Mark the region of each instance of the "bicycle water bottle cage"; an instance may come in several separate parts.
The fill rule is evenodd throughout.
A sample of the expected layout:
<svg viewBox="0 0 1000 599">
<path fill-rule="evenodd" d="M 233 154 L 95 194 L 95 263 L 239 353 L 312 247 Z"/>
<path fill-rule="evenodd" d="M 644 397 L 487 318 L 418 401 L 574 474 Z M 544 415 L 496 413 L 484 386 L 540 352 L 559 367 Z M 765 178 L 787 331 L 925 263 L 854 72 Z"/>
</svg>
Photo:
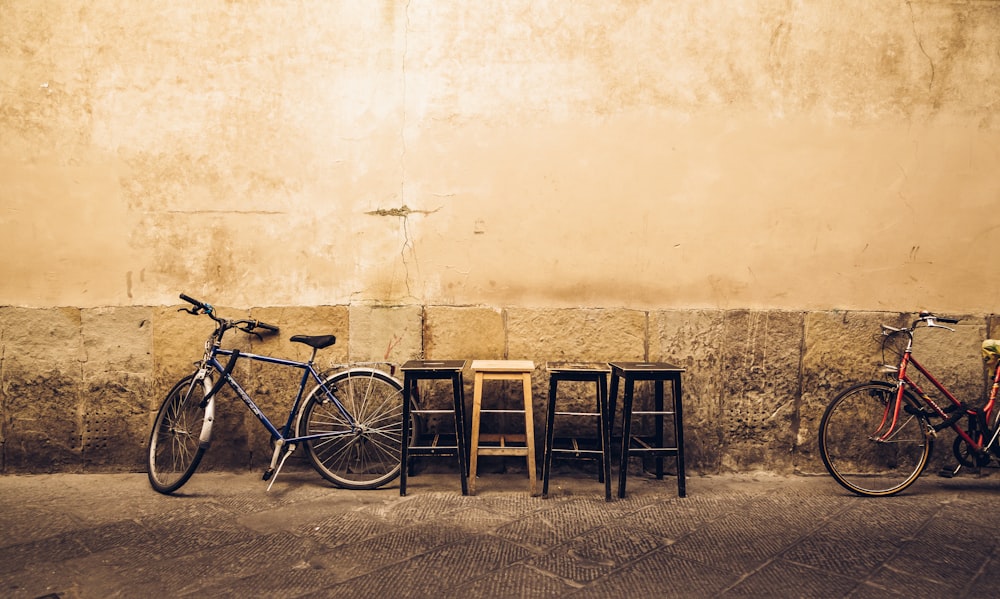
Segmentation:
<svg viewBox="0 0 1000 599">
<path fill-rule="evenodd" d="M 240 349 L 233 349 L 229 360 L 223 371 L 222 375 L 215 383 L 211 390 L 205 396 L 201 403 L 202 408 L 206 407 L 209 401 L 222 387 L 228 379 L 240 354 Z"/>
</svg>

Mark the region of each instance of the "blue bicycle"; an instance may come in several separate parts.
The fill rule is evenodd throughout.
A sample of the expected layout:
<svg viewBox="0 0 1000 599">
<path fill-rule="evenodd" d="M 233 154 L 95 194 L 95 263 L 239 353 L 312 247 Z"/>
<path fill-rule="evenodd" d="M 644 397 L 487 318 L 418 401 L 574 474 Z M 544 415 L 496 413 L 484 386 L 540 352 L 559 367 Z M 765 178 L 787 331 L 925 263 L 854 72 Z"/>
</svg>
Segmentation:
<svg viewBox="0 0 1000 599">
<path fill-rule="evenodd" d="M 381 370 L 356 365 L 326 377 L 317 372 L 313 364 L 317 351 L 335 344 L 335 335 L 293 336 L 290 340 L 313 348 L 308 362 L 283 359 L 222 348 L 223 335 L 232 328 L 258 336 L 279 331 L 278 327 L 256 320 L 232 320 L 219 317 L 211 305 L 181 294 L 180 298 L 193 306 L 181 310 L 191 314 L 208 316 L 217 324 L 205 344 L 204 354 L 196 370 L 175 384 L 158 410 L 149 441 L 147 470 L 150 483 L 156 491 L 166 494 L 173 493 L 187 482 L 197 468 L 211 441 L 216 398 L 221 388 L 227 385 L 270 433 L 274 446 L 271 462 L 262 478 L 271 482 L 298 445 L 303 445 L 313 467 L 325 478 L 337 486 L 352 489 L 374 489 L 386 484 L 399 475 L 402 434 L 402 383 Z M 303 374 L 286 422 L 280 430 L 272 423 L 233 376 L 233 370 L 239 358 L 301 369 Z M 315 384 L 303 400 L 303 394 L 310 381 Z M 219 357 L 229 357 L 224 366 Z"/>
</svg>

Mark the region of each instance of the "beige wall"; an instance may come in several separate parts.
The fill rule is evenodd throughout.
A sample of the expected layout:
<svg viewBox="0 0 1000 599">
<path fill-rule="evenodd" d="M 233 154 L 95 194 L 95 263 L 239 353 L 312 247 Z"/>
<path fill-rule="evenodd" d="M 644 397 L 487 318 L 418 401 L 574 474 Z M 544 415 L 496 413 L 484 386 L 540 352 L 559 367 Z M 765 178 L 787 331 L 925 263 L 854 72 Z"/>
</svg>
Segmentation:
<svg viewBox="0 0 1000 599">
<path fill-rule="evenodd" d="M 915 0 L 482 1 L 106 2 L 15 0 L 0 4 L 0 268 L 0 305 L 39 307 L 155 306 L 174 303 L 180 290 L 231 306 L 386 304 L 566 307 L 936 310 L 992 313 L 1000 296 L 1000 262 L 989 253 L 1000 237 L 1000 2 Z"/>
<path fill-rule="evenodd" d="M 972 401 L 983 392 L 979 340 L 998 331 L 1000 199 L 1000 0 L 487 0 L 110 1 L 6 0 L 0 8 L 0 472 L 140 468 L 151 418 L 167 388 L 197 360 L 208 322 L 175 312 L 181 290 L 222 307 L 226 316 L 252 315 L 282 326 L 282 337 L 254 345 L 264 353 L 305 358 L 288 334 L 335 332 L 340 340 L 321 360 L 512 357 L 535 360 L 536 431 L 542 431 L 547 360 L 663 359 L 685 366 L 686 449 L 693 471 L 745 470 L 821 471 L 815 451 L 816 424 L 829 397 L 847 382 L 869 377 L 879 357 L 872 338 L 881 322 L 902 323 L 918 308 L 964 316 L 957 335 L 929 334 L 920 346 L 944 381 Z M 215 465 L 259 467 L 269 456 L 268 439 L 238 404 L 220 406 Z M 278 379 L 252 371 L 272 418 L 285 406 Z"/>
</svg>

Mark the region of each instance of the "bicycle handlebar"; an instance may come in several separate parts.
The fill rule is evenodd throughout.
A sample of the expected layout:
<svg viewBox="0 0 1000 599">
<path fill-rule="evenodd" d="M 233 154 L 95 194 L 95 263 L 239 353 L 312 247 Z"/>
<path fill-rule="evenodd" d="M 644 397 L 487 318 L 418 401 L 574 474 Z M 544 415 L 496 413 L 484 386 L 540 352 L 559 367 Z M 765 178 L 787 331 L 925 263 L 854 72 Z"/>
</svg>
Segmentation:
<svg viewBox="0 0 1000 599">
<path fill-rule="evenodd" d="M 268 332 L 275 333 L 279 332 L 279 327 L 265 323 L 261 321 L 254 321 L 254 328 L 259 328 L 264 329 Z"/>
<path fill-rule="evenodd" d="M 181 309 L 197 316 L 203 313 L 208 315 L 219 324 L 221 329 L 236 328 L 250 334 L 260 334 L 256 329 L 261 329 L 267 333 L 278 333 L 280 330 L 278 326 L 273 325 L 257 320 L 229 320 L 220 318 L 215 315 L 212 305 L 193 298 L 183 293 L 181 293 L 179 298 L 193 305 L 194 309 Z"/>
<path fill-rule="evenodd" d="M 929 327 L 936 327 L 950 329 L 938 324 L 938 322 L 949 324 L 956 324 L 961 320 L 956 318 L 938 316 L 926 310 L 925 311 L 921 311 L 918 320 L 914 321 L 913 327 L 916 327 L 919 322 L 923 321 Z"/>
<path fill-rule="evenodd" d="M 909 328 L 897 328 L 882 324 L 883 334 L 886 335 L 897 332 L 901 332 L 912 333 L 922 321 L 927 328 L 943 328 L 950 331 L 954 331 L 954 329 L 937 323 L 956 324 L 961 320 L 957 318 L 938 316 L 928 311 L 921 311 L 918 317 Z"/>
<path fill-rule="evenodd" d="M 212 306 L 210 305 L 195 299 L 183 293 L 180 294 L 180 299 L 192 304 L 195 308 L 194 311 L 186 310 L 194 314 L 198 314 L 200 312 L 211 314 L 212 310 Z"/>
</svg>

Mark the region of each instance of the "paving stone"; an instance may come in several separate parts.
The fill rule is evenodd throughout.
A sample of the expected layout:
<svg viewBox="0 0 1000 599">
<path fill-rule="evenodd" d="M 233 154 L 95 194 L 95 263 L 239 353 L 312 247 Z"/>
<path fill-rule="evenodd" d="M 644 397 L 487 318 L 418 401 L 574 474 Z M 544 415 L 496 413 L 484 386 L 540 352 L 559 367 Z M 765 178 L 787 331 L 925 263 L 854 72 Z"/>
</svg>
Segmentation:
<svg viewBox="0 0 1000 599">
<path fill-rule="evenodd" d="M 257 473 L 201 472 L 175 497 L 152 492 L 144 474 L 49 475 L 0 478 L 0 597 L 260 596 L 329 597 L 609 597 L 886 597 L 993 596 L 992 572 L 1000 565 L 1000 545 L 992 537 L 1000 518 L 994 507 L 1000 478 L 978 475 L 946 480 L 928 476 L 900 496 L 868 499 L 847 494 L 829 478 L 756 474 L 689 478 L 687 498 L 678 498 L 673 482 L 638 479 L 627 499 L 604 502 L 603 491 L 586 473 L 563 474 L 563 494 L 545 500 L 525 494 L 519 478 L 496 476 L 496 489 L 466 497 L 453 489 L 454 473 L 422 473 L 426 492 L 401 498 L 395 485 L 367 492 L 333 489 L 307 471 L 289 473 L 268 493 Z"/>
</svg>

